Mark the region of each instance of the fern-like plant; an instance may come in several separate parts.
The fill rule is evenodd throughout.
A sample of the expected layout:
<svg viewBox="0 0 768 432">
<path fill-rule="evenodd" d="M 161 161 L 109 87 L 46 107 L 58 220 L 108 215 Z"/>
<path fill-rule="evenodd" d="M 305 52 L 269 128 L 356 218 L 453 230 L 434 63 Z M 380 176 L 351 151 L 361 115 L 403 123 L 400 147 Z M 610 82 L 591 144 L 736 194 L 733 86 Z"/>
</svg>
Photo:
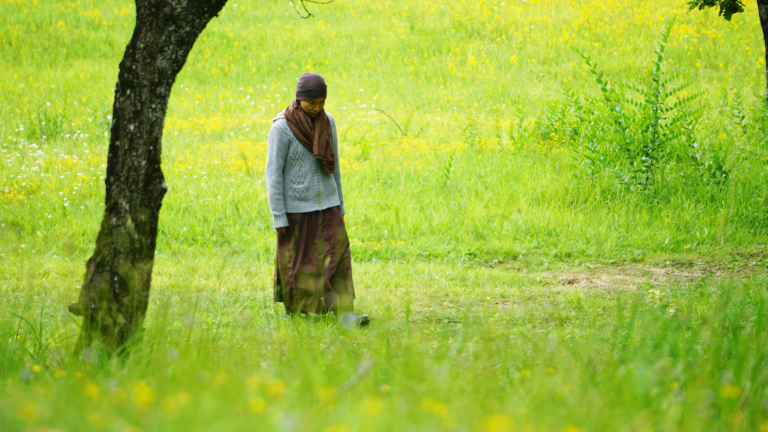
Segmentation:
<svg viewBox="0 0 768 432">
<path fill-rule="evenodd" d="M 665 67 L 666 48 L 674 20 L 668 22 L 661 33 L 653 58 L 653 69 L 645 85 L 627 82 L 615 83 L 610 81 L 589 54 L 579 52 L 601 92 L 598 98 L 587 98 L 584 104 L 571 102 L 579 124 L 579 161 L 588 166 L 587 171 L 593 174 L 606 170 L 614 175 L 620 184 L 632 189 L 638 188 L 647 190 L 663 179 L 665 165 L 679 143 L 691 138 L 690 128 L 700 114 L 700 108 L 693 107 L 693 103 L 701 96 L 701 92 L 687 93 L 693 82 L 681 81 L 682 73 L 667 74 Z"/>
</svg>

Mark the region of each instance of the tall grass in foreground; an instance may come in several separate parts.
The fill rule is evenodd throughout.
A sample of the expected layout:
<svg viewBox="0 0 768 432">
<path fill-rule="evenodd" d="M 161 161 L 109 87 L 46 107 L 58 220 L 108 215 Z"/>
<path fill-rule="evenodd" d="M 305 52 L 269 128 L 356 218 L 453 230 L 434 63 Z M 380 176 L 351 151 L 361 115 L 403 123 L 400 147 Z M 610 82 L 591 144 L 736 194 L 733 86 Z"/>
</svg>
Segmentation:
<svg viewBox="0 0 768 432">
<path fill-rule="evenodd" d="M 706 279 L 700 282 L 644 287 L 637 291 L 586 291 L 567 287 L 536 286 L 525 275 L 473 267 L 378 265 L 359 266 L 362 283 L 363 301 L 357 305 L 376 315 L 376 323 L 366 331 L 346 331 L 320 318 L 285 322 L 280 309 L 270 306 L 268 296 L 238 279 L 236 266 L 225 271 L 234 277 L 224 290 L 188 289 L 161 271 L 143 344 L 128 360 L 100 366 L 73 362 L 68 356 L 73 342 L 62 329 L 48 298 L 15 295 L 7 307 L 25 311 L 23 319 L 17 317 L 0 321 L 0 360 L 0 377 L 6 385 L 0 411 L 0 429 L 11 431 L 47 427 L 63 430 L 305 430 L 469 430 L 492 431 L 531 430 L 553 431 L 600 430 L 757 430 L 767 425 L 768 382 L 765 345 L 768 341 L 768 294 L 765 276 L 742 280 Z M 185 272 L 169 263 L 171 271 Z"/>
</svg>

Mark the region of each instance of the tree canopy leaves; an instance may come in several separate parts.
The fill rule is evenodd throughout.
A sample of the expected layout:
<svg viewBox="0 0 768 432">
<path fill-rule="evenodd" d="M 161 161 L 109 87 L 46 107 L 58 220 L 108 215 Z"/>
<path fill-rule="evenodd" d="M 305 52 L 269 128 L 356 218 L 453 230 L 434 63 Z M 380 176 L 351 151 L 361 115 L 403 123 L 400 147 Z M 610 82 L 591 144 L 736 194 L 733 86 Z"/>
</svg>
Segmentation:
<svg viewBox="0 0 768 432">
<path fill-rule="evenodd" d="M 744 4 L 743 0 L 690 0 L 688 4 L 691 10 L 698 8 L 700 10 L 711 7 L 719 7 L 719 15 L 724 17 L 726 20 L 730 21 L 732 16 L 736 13 L 744 12 Z"/>
</svg>

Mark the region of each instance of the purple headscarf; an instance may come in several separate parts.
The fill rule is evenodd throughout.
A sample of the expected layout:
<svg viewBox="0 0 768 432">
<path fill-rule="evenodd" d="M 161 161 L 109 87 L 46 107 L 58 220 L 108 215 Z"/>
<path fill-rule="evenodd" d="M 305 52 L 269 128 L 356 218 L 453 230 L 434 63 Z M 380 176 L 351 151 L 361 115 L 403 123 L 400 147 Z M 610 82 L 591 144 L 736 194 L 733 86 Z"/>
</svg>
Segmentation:
<svg viewBox="0 0 768 432">
<path fill-rule="evenodd" d="M 302 74 L 295 89 L 296 99 L 299 100 L 312 100 L 326 97 L 327 93 L 327 87 L 324 79 L 318 73 L 308 73 L 310 72 Z"/>
</svg>

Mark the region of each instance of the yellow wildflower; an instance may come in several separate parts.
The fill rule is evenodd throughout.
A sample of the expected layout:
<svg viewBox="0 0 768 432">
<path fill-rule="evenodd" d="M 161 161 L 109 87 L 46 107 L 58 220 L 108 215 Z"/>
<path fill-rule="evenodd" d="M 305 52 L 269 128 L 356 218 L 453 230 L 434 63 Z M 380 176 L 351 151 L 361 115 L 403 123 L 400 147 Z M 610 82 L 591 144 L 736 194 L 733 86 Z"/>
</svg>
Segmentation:
<svg viewBox="0 0 768 432">
<path fill-rule="evenodd" d="M 248 407 L 251 412 L 256 413 L 262 413 L 266 410 L 267 406 L 266 402 L 263 398 L 259 397 L 251 397 L 248 402 Z"/>
<path fill-rule="evenodd" d="M 380 397 L 376 396 L 369 396 L 363 403 L 362 409 L 364 414 L 367 416 L 375 416 L 379 414 L 383 411 L 384 407 L 384 401 Z"/>
<path fill-rule="evenodd" d="M 269 382 L 266 388 L 267 391 L 271 396 L 280 397 L 284 395 L 286 391 L 286 385 L 282 380 L 278 379 L 274 379 Z"/>
<path fill-rule="evenodd" d="M 140 407 L 149 407 L 154 403 L 156 399 L 156 395 L 153 389 L 149 386 L 142 380 L 136 380 L 133 384 L 133 394 L 134 398 L 133 400 L 136 405 Z"/>
<path fill-rule="evenodd" d="M 505 414 L 496 414 L 491 416 L 486 417 L 483 422 L 483 430 L 486 432 L 507 432 L 512 430 L 513 425 L 513 421 L 511 417 Z"/>
<path fill-rule="evenodd" d="M 100 390 L 98 386 L 89 380 L 87 380 L 84 387 L 84 392 L 86 396 L 93 400 L 97 400 L 100 394 Z"/>
</svg>

